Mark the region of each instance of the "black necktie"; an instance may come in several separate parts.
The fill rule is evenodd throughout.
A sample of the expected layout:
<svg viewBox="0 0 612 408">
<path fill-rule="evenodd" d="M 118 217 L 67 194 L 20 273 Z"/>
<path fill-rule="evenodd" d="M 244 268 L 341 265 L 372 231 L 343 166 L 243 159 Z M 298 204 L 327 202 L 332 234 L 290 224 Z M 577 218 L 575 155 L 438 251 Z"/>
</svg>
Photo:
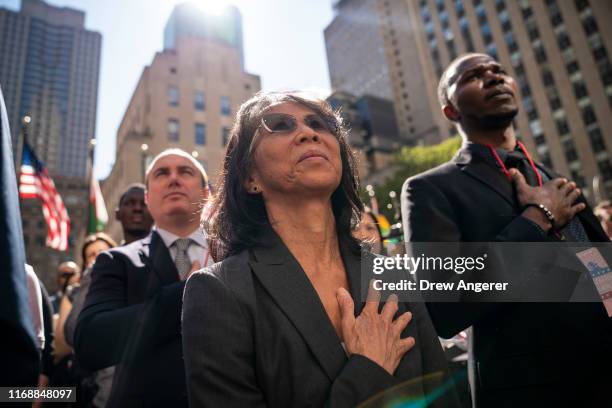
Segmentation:
<svg viewBox="0 0 612 408">
<path fill-rule="evenodd" d="M 520 151 L 515 150 L 507 153 L 506 159 L 504 163 L 507 169 L 515 168 L 522 173 L 527 183 L 532 186 L 539 186 L 538 177 L 528 160 L 526 156 Z"/>
</svg>

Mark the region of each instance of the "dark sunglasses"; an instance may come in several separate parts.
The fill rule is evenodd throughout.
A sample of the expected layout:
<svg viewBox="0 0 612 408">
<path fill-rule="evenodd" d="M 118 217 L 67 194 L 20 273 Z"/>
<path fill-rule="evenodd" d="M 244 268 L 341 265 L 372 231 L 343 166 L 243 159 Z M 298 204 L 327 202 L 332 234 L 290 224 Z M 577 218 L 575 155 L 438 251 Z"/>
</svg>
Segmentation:
<svg viewBox="0 0 612 408">
<path fill-rule="evenodd" d="M 297 120 L 295 117 L 289 114 L 281 113 L 267 113 L 262 118 L 262 125 L 269 133 L 289 133 L 294 131 L 298 128 Z M 334 126 L 327 122 L 317 115 L 309 115 L 304 118 L 303 123 L 315 131 L 326 131 L 333 134 Z"/>
</svg>

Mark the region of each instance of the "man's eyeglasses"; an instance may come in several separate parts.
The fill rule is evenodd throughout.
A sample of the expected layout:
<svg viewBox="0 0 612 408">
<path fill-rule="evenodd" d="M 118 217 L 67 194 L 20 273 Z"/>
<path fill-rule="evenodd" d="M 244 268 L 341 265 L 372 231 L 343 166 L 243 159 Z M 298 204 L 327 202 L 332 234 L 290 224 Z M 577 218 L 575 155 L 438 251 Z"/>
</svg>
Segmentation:
<svg viewBox="0 0 612 408">
<path fill-rule="evenodd" d="M 289 133 L 294 131 L 298 128 L 297 120 L 293 115 L 282 113 L 269 113 L 262 116 L 262 125 L 269 133 Z M 317 115 L 309 115 L 304 118 L 303 123 L 315 131 L 326 131 L 333 134 L 334 126 L 328 123 L 319 116 Z"/>
</svg>

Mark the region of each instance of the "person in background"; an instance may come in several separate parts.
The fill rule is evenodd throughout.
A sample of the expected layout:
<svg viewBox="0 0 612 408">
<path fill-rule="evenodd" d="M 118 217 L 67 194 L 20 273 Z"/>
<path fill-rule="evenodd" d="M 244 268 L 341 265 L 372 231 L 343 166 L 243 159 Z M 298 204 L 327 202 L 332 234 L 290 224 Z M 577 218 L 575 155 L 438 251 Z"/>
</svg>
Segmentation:
<svg viewBox="0 0 612 408">
<path fill-rule="evenodd" d="M 153 224 L 153 220 L 144 201 L 145 184 L 131 184 L 121 196 L 115 214 L 116 219 L 121 223 L 124 234 L 123 245 L 127 245 L 148 235 Z M 73 301 L 71 310 L 64 325 L 64 333 L 67 344 L 74 348 L 74 330 L 91 283 L 91 266 L 84 272 L 79 286 L 73 290 L 72 295 Z M 94 380 L 98 388 L 92 402 L 93 407 L 106 407 L 110 395 L 115 367 L 111 366 L 94 372 Z"/>
<path fill-rule="evenodd" d="M 60 302 L 67 287 L 78 282 L 80 278 L 80 274 L 81 270 L 75 262 L 71 261 L 67 261 L 59 264 L 57 271 L 56 279 L 57 291 L 50 296 L 50 300 L 52 304 L 54 314 L 59 313 Z"/>
<path fill-rule="evenodd" d="M 44 348 L 45 342 L 43 318 L 42 300 L 39 280 L 31 266 L 26 264 L 25 268 L 27 280 L 28 299 L 30 315 L 34 329 L 34 333 L 38 342 L 39 351 L 41 352 Z"/>
<path fill-rule="evenodd" d="M 73 352 L 71 345 L 66 341 L 65 334 L 65 326 L 68 316 L 72 310 L 74 298 L 80 289 L 80 283 L 68 286 L 65 291 L 65 295 L 60 302 L 59 317 L 56 326 L 55 336 L 56 340 L 56 349 L 55 360 L 57 362 Z M 87 285 L 91 280 L 91 270 L 97 256 L 102 252 L 118 246 L 110 236 L 102 232 L 97 233 L 87 236 L 82 246 L 83 271 L 81 280 L 87 278 Z M 70 327 L 69 333 L 73 331 L 74 327 Z M 71 320 L 72 325 L 75 322 Z"/>
<path fill-rule="evenodd" d="M 55 378 L 62 386 L 77 386 L 77 394 L 79 406 L 87 406 L 97 393 L 95 381 L 95 374 L 82 369 L 75 358 L 72 346 L 65 337 L 67 319 L 72 309 L 75 298 L 80 289 L 80 282 L 67 287 L 60 303 L 59 317 L 55 327 L 55 360 L 57 371 Z M 100 253 L 116 246 L 115 241 L 108 235 L 102 232 L 87 236 L 82 247 L 83 270 L 82 279 L 87 283 L 91 278 L 91 269 L 97 257 Z"/>
<path fill-rule="evenodd" d="M 134 183 L 129 186 L 121 196 L 117 207 L 115 210 L 115 218 L 121 223 L 123 232 L 124 239 L 121 245 L 126 245 L 143 238 L 147 236 L 150 232 L 153 224 L 153 220 L 144 199 L 146 188 L 144 184 L 138 183 Z"/>
<path fill-rule="evenodd" d="M 610 239 L 612 239 L 612 202 L 609 200 L 604 200 L 597 205 L 594 210 L 595 215 L 597 216 L 600 221 L 602 227 Z"/>
<path fill-rule="evenodd" d="M 383 248 L 383 237 L 375 214 L 367 207 L 365 207 L 360 220 L 353 230 L 353 235 L 359 240 L 370 246 L 370 252 L 377 254 L 382 254 Z"/>
<path fill-rule="evenodd" d="M 41 357 L 41 371 L 38 385 L 39 389 L 43 389 L 49 385 L 53 374 L 54 366 L 54 333 L 53 308 L 51 304 L 49 295 L 44 284 L 40 282 L 42 305 L 43 321 L 45 342 Z M 42 407 L 43 402 L 42 400 L 38 400 L 33 405 L 34 408 Z"/>
<path fill-rule="evenodd" d="M 203 202 L 208 198 L 208 178 L 201 164 L 188 153 L 179 149 L 167 149 L 155 157 L 145 172 L 146 188 L 145 199 L 155 225 L 151 234 L 144 238 L 101 254 L 96 261 L 92 274 L 92 282 L 76 326 L 74 341 L 77 358 L 84 367 L 93 370 L 116 365 L 108 406 L 144 406 L 187 407 L 180 323 L 183 289 L 187 278 L 193 271 L 212 264 L 213 260 L 209 253 L 205 234 L 199 227 Z"/>
</svg>

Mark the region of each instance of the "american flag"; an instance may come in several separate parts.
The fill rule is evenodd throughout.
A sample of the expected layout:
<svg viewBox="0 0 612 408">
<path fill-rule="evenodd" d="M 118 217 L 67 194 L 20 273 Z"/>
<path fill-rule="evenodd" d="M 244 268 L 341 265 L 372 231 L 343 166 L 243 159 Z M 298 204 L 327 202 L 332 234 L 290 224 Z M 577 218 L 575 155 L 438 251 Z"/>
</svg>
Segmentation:
<svg viewBox="0 0 612 408">
<path fill-rule="evenodd" d="M 48 231 L 46 245 L 57 250 L 64 251 L 68 249 L 68 239 L 70 228 L 70 220 L 67 211 L 59 194 L 43 163 L 38 159 L 28 144 L 24 142 L 23 152 L 19 182 L 19 197 L 23 199 L 39 198 L 42 202 L 43 213 L 48 227 Z"/>
</svg>

